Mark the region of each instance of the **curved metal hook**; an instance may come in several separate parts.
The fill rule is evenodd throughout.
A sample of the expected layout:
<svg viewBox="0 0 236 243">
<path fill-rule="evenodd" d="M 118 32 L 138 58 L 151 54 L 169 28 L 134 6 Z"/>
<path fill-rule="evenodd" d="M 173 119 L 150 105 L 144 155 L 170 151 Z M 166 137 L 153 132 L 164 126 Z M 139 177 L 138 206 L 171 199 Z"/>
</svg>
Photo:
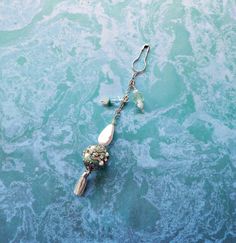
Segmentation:
<svg viewBox="0 0 236 243">
<path fill-rule="evenodd" d="M 150 50 L 150 46 L 147 44 L 145 44 L 141 50 L 139 55 L 138 58 L 135 59 L 132 64 L 132 69 L 134 73 L 134 77 L 135 77 L 139 74 L 143 73 L 145 71 L 147 63 L 146 62 L 147 57 Z M 144 60 L 144 68 L 141 70 L 136 70 L 134 66 L 135 63 L 138 62 L 142 54 L 145 50 L 146 49 L 147 49 Z"/>
</svg>

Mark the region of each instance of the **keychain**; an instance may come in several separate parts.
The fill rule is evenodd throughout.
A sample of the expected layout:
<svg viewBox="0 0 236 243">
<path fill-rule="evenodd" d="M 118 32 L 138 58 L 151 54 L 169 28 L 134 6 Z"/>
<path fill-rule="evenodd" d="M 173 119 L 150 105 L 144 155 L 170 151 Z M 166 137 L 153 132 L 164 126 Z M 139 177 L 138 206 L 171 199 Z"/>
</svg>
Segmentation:
<svg viewBox="0 0 236 243">
<path fill-rule="evenodd" d="M 107 151 L 107 147 L 111 142 L 113 138 L 116 122 L 116 121 L 120 115 L 122 110 L 127 103 L 128 102 L 131 91 L 133 92 L 133 98 L 136 105 L 138 109 L 142 112 L 144 111 L 144 100 L 142 94 L 138 90 L 135 85 L 135 81 L 138 75 L 143 73 L 146 68 L 146 61 L 148 54 L 150 50 L 150 45 L 145 44 L 141 50 L 140 54 L 139 54 L 138 58 L 133 61 L 132 68 L 133 74 L 129 82 L 128 87 L 123 97 L 118 99 L 119 103 L 119 107 L 116 109 L 111 123 L 106 126 L 100 134 L 98 138 L 98 144 L 87 147 L 83 152 L 83 162 L 85 166 L 85 170 L 76 184 L 74 190 L 75 195 L 82 196 L 86 187 L 88 177 L 91 172 L 99 169 L 103 167 L 107 164 L 109 158 L 109 154 Z M 142 70 L 136 70 L 134 66 L 139 61 L 141 56 L 144 52 L 145 57 L 144 60 L 144 66 Z M 102 105 L 111 105 L 115 100 L 108 98 L 102 100 Z"/>
</svg>

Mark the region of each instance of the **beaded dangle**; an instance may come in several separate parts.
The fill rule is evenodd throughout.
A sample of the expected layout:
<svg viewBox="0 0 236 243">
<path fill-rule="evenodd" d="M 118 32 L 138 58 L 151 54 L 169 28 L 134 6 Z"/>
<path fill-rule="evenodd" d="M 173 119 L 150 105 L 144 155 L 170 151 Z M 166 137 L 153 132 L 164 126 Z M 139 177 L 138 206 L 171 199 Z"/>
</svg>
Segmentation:
<svg viewBox="0 0 236 243">
<path fill-rule="evenodd" d="M 113 118 L 110 124 L 105 127 L 98 137 L 98 144 L 92 145 L 86 148 L 83 152 L 83 162 L 85 166 L 85 170 L 76 184 L 74 190 L 75 195 L 82 196 L 85 190 L 87 182 L 87 179 L 90 173 L 103 167 L 106 166 L 109 158 L 109 154 L 107 151 L 107 146 L 111 143 L 114 134 L 116 121 L 120 115 L 122 110 L 127 103 L 129 99 L 130 92 L 133 91 L 133 98 L 136 105 L 138 109 L 142 112 L 144 111 L 144 100 L 142 95 L 140 91 L 139 92 L 135 85 L 135 80 L 137 76 L 145 71 L 146 67 L 146 61 L 148 54 L 150 50 L 150 46 L 146 44 L 142 48 L 138 57 L 133 61 L 132 68 L 133 74 L 129 82 L 128 87 L 123 97 L 118 99 L 119 103 L 119 107 L 115 111 Z M 140 70 L 136 70 L 134 66 L 140 59 L 143 52 L 145 56 L 144 61 L 144 67 Z M 113 104 L 118 100 L 107 98 L 102 99 L 102 104 L 108 106 Z"/>
</svg>

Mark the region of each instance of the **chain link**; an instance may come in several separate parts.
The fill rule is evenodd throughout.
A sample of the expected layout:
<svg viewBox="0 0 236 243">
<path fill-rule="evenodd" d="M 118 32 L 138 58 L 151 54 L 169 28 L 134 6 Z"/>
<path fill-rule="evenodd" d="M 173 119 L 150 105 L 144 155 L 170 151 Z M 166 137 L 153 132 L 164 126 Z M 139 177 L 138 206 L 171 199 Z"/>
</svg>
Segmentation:
<svg viewBox="0 0 236 243">
<path fill-rule="evenodd" d="M 115 111 L 114 116 L 112 122 L 114 124 L 115 124 L 117 119 L 120 115 L 122 110 L 128 101 L 129 99 L 129 95 L 131 91 L 131 90 L 135 89 L 135 78 L 140 74 L 144 72 L 146 68 L 146 61 L 150 48 L 150 46 L 146 44 L 145 44 L 142 49 L 137 59 L 134 60 L 132 66 L 133 74 L 131 79 L 129 82 L 128 87 L 125 93 L 125 94 L 121 100 L 119 106 Z M 134 69 L 134 64 L 139 61 L 140 58 L 142 53 L 146 48 L 147 50 L 147 51 L 145 55 L 144 63 L 145 65 L 143 69 L 138 71 Z"/>
</svg>

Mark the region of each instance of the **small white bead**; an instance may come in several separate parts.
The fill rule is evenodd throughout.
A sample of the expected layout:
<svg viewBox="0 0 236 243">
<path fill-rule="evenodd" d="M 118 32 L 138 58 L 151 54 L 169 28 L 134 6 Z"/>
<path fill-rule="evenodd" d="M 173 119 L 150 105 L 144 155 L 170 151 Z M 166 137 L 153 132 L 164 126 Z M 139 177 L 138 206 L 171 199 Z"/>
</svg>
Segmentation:
<svg viewBox="0 0 236 243">
<path fill-rule="evenodd" d="M 104 161 L 100 161 L 99 164 L 101 166 L 105 165 L 104 164 Z"/>
</svg>

